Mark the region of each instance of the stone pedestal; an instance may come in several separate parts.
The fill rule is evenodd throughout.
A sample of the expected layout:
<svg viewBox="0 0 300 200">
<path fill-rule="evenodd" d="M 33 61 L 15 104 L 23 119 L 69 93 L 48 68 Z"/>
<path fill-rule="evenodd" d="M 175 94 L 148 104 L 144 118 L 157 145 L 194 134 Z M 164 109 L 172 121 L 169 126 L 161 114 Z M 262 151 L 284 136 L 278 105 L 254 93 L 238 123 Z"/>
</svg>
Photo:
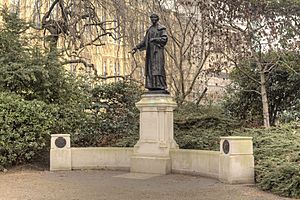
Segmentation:
<svg viewBox="0 0 300 200">
<path fill-rule="evenodd" d="M 71 170 L 71 156 L 70 139 L 70 135 L 68 134 L 52 134 L 51 136 L 51 140 L 50 159 L 50 171 L 61 170 Z"/>
<path fill-rule="evenodd" d="M 135 104 L 140 111 L 140 137 L 138 142 L 134 147 L 134 153 L 131 159 L 131 172 L 152 173 L 163 174 L 167 174 L 171 172 L 171 166 L 170 149 L 178 148 L 178 146 L 174 139 L 173 134 L 173 111 L 177 106 L 170 95 L 166 94 L 147 94 L 142 96 L 142 100 Z"/>
<path fill-rule="evenodd" d="M 221 137 L 220 148 L 220 153 L 221 153 L 220 157 L 219 174 L 219 180 L 223 182 L 232 184 L 239 183 L 254 183 L 254 161 L 253 150 L 252 137 L 245 137 L 234 136 L 230 137 Z"/>
</svg>

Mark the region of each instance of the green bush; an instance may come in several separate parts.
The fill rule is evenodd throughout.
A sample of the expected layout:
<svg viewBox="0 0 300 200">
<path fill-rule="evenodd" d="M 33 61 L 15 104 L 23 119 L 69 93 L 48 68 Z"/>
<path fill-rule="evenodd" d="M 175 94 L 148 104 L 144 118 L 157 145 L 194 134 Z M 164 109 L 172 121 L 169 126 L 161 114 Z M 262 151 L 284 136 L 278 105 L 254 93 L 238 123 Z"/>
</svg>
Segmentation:
<svg viewBox="0 0 300 200">
<path fill-rule="evenodd" d="M 95 86 L 91 93 L 91 99 L 89 107 L 86 110 L 87 117 L 85 122 L 73 135 L 73 144 L 76 146 L 130 146 L 135 140 L 136 136 L 138 136 L 138 111 L 134 104 L 140 100 L 141 88 L 135 83 L 119 81 L 119 82 Z"/>
<path fill-rule="evenodd" d="M 280 116 L 284 115 L 286 111 L 293 111 L 299 113 L 299 104 L 300 90 L 299 86 L 300 82 L 299 69 L 300 54 L 297 52 L 286 52 L 282 53 L 278 52 L 268 52 L 270 53 L 260 55 L 263 62 L 261 63 L 275 63 L 270 71 L 266 72 L 267 79 L 266 80 L 266 85 L 269 109 L 269 116 L 271 125 L 274 126 Z M 258 127 L 263 125 L 262 104 L 261 97 L 260 84 L 248 78 L 251 77 L 259 82 L 260 78 L 260 71 L 255 60 L 251 60 L 240 64 L 240 67 L 234 68 L 230 73 L 231 84 L 227 88 L 227 93 L 225 97 L 224 106 L 228 113 L 244 122 L 244 126 L 251 127 Z M 295 119 L 297 115 L 292 117 Z"/>
<path fill-rule="evenodd" d="M 42 102 L 34 100 L 35 101 L 26 101 L 19 96 L 8 93 L 0 93 L 0 169 L 15 164 L 23 163 L 30 160 L 35 154 L 46 146 L 50 139 L 50 129 L 53 123 L 54 119 L 51 113 L 55 110 L 55 109 Z"/>
<path fill-rule="evenodd" d="M 184 105 L 180 106 L 174 113 L 174 136 L 180 148 L 187 149 L 215 150 L 219 150 L 219 137 L 231 135 L 234 129 L 240 126 L 236 121 L 225 116 L 221 108 L 216 106 L 199 106 L 191 103 Z"/>
<path fill-rule="evenodd" d="M 221 108 L 214 106 L 207 107 L 205 106 L 199 106 L 192 103 L 182 105 L 174 111 L 174 137 L 180 148 L 186 149 L 219 150 L 219 136 L 227 136 L 232 134 L 233 130 L 240 126 L 235 120 L 227 118 L 222 112 Z M 129 147 L 133 147 L 136 143 L 139 138 L 138 131 L 138 113 L 136 110 L 135 113 L 132 124 L 134 128 L 130 129 L 128 133 L 123 137 L 117 140 L 116 143 L 112 144 L 114 146 Z"/>
<path fill-rule="evenodd" d="M 220 117 L 211 118 L 208 112 L 200 117 L 191 117 L 182 118 L 179 122 L 175 120 L 175 139 L 181 148 L 189 149 L 212 150 L 219 151 L 219 146 L 220 136 L 228 136 L 232 135 L 245 136 L 249 136 L 253 137 L 254 154 L 255 162 L 255 177 L 258 187 L 262 189 L 282 196 L 300 198 L 300 124 L 289 124 L 271 128 L 272 129 L 243 129 L 236 124 L 233 120 L 229 120 L 225 118 Z M 186 116 L 191 116 L 194 114 L 190 114 Z"/>
<path fill-rule="evenodd" d="M 243 129 L 239 123 L 232 119 L 226 117 L 218 107 L 200 107 L 192 104 L 188 104 L 181 107 L 174 113 L 175 139 L 181 148 L 190 149 L 212 150 L 219 151 L 219 146 L 220 136 L 231 136 L 229 135 L 249 136 L 253 137 L 253 141 L 255 162 L 255 176 L 258 187 L 264 190 L 269 191 L 282 196 L 300 198 L 300 124 L 293 123 L 267 129 Z"/>
<path fill-rule="evenodd" d="M 296 198 L 300 198 L 300 125 L 295 124 L 291 124 L 283 125 L 279 127 L 275 127 L 270 129 L 246 129 L 242 132 L 239 133 L 240 135 L 251 136 L 253 137 L 254 146 L 255 168 L 257 185 L 264 190 L 270 191 L 279 195 Z"/>
</svg>

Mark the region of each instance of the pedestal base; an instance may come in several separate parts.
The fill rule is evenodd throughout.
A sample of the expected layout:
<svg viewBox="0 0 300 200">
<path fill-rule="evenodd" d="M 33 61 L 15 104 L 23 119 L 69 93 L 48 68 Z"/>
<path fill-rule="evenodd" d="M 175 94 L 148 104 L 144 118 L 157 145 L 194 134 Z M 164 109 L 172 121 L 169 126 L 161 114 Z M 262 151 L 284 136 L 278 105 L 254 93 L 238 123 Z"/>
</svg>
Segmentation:
<svg viewBox="0 0 300 200">
<path fill-rule="evenodd" d="M 248 184 L 253 184 L 254 182 L 254 159 L 253 155 L 242 155 L 228 156 L 220 155 L 219 181 L 220 180 L 222 182 L 232 184 L 243 184 L 241 183 Z"/>
<path fill-rule="evenodd" d="M 232 184 L 245 183 L 250 184 L 254 183 L 254 163 L 253 148 L 252 137 L 230 136 L 228 137 L 221 137 L 220 146 L 220 152 L 221 154 L 219 158 L 219 180 L 223 182 Z"/>
<path fill-rule="evenodd" d="M 131 167 L 130 172 L 139 173 L 146 173 L 163 174 L 167 174 L 171 173 L 171 159 L 167 157 L 154 157 L 138 156 L 134 156 L 132 157 L 131 158 Z"/>
<path fill-rule="evenodd" d="M 136 105 L 140 112 L 140 137 L 138 142 L 134 147 L 134 154 L 131 160 L 131 172 L 148 173 L 163 174 L 167 174 L 171 173 L 171 166 L 170 149 L 178 148 L 178 146 L 174 139 L 173 132 L 173 111 L 177 105 L 172 99 L 171 95 L 165 94 L 147 94 L 142 96 L 142 98 Z"/>
<path fill-rule="evenodd" d="M 50 171 L 67 170 L 71 170 L 71 150 L 69 149 L 51 149 L 50 152 Z"/>
<path fill-rule="evenodd" d="M 50 160 L 50 171 L 61 170 L 71 170 L 71 156 L 70 139 L 70 135 L 68 134 L 52 134 L 51 137 L 51 141 Z"/>
</svg>

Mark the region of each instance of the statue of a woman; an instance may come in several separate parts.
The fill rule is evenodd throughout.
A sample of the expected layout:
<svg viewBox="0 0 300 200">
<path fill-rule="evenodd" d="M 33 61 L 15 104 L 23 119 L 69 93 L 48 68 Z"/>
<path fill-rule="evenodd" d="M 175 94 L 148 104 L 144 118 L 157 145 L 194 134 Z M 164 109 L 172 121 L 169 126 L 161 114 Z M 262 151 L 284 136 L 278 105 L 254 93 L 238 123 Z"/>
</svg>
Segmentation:
<svg viewBox="0 0 300 200">
<path fill-rule="evenodd" d="M 165 62 L 164 51 L 164 47 L 167 43 L 168 39 L 167 35 L 166 28 L 158 23 L 159 19 L 158 15 L 152 14 L 150 17 L 152 24 L 147 31 L 143 41 L 135 47 L 132 51 L 133 55 L 138 50 L 142 51 L 146 50 L 145 74 L 146 78 L 145 82 L 145 86 L 149 91 L 149 93 L 168 93 L 167 89 L 166 78 L 165 68 L 164 66 Z"/>
</svg>

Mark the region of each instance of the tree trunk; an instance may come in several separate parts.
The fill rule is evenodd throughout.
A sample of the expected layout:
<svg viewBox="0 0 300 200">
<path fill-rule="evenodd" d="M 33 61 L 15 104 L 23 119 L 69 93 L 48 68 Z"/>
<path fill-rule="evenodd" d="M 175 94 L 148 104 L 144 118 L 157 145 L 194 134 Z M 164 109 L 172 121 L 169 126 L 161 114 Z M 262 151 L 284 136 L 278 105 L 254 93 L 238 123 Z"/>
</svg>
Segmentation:
<svg viewBox="0 0 300 200">
<path fill-rule="evenodd" d="M 269 110 L 269 106 L 266 85 L 266 80 L 265 71 L 263 66 L 260 66 L 261 70 L 260 73 L 261 89 L 262 104 L 263 108 L 263 112 L 264 126 L 267 128 L 271 127 L 270 126 Z"/>
</svg>

